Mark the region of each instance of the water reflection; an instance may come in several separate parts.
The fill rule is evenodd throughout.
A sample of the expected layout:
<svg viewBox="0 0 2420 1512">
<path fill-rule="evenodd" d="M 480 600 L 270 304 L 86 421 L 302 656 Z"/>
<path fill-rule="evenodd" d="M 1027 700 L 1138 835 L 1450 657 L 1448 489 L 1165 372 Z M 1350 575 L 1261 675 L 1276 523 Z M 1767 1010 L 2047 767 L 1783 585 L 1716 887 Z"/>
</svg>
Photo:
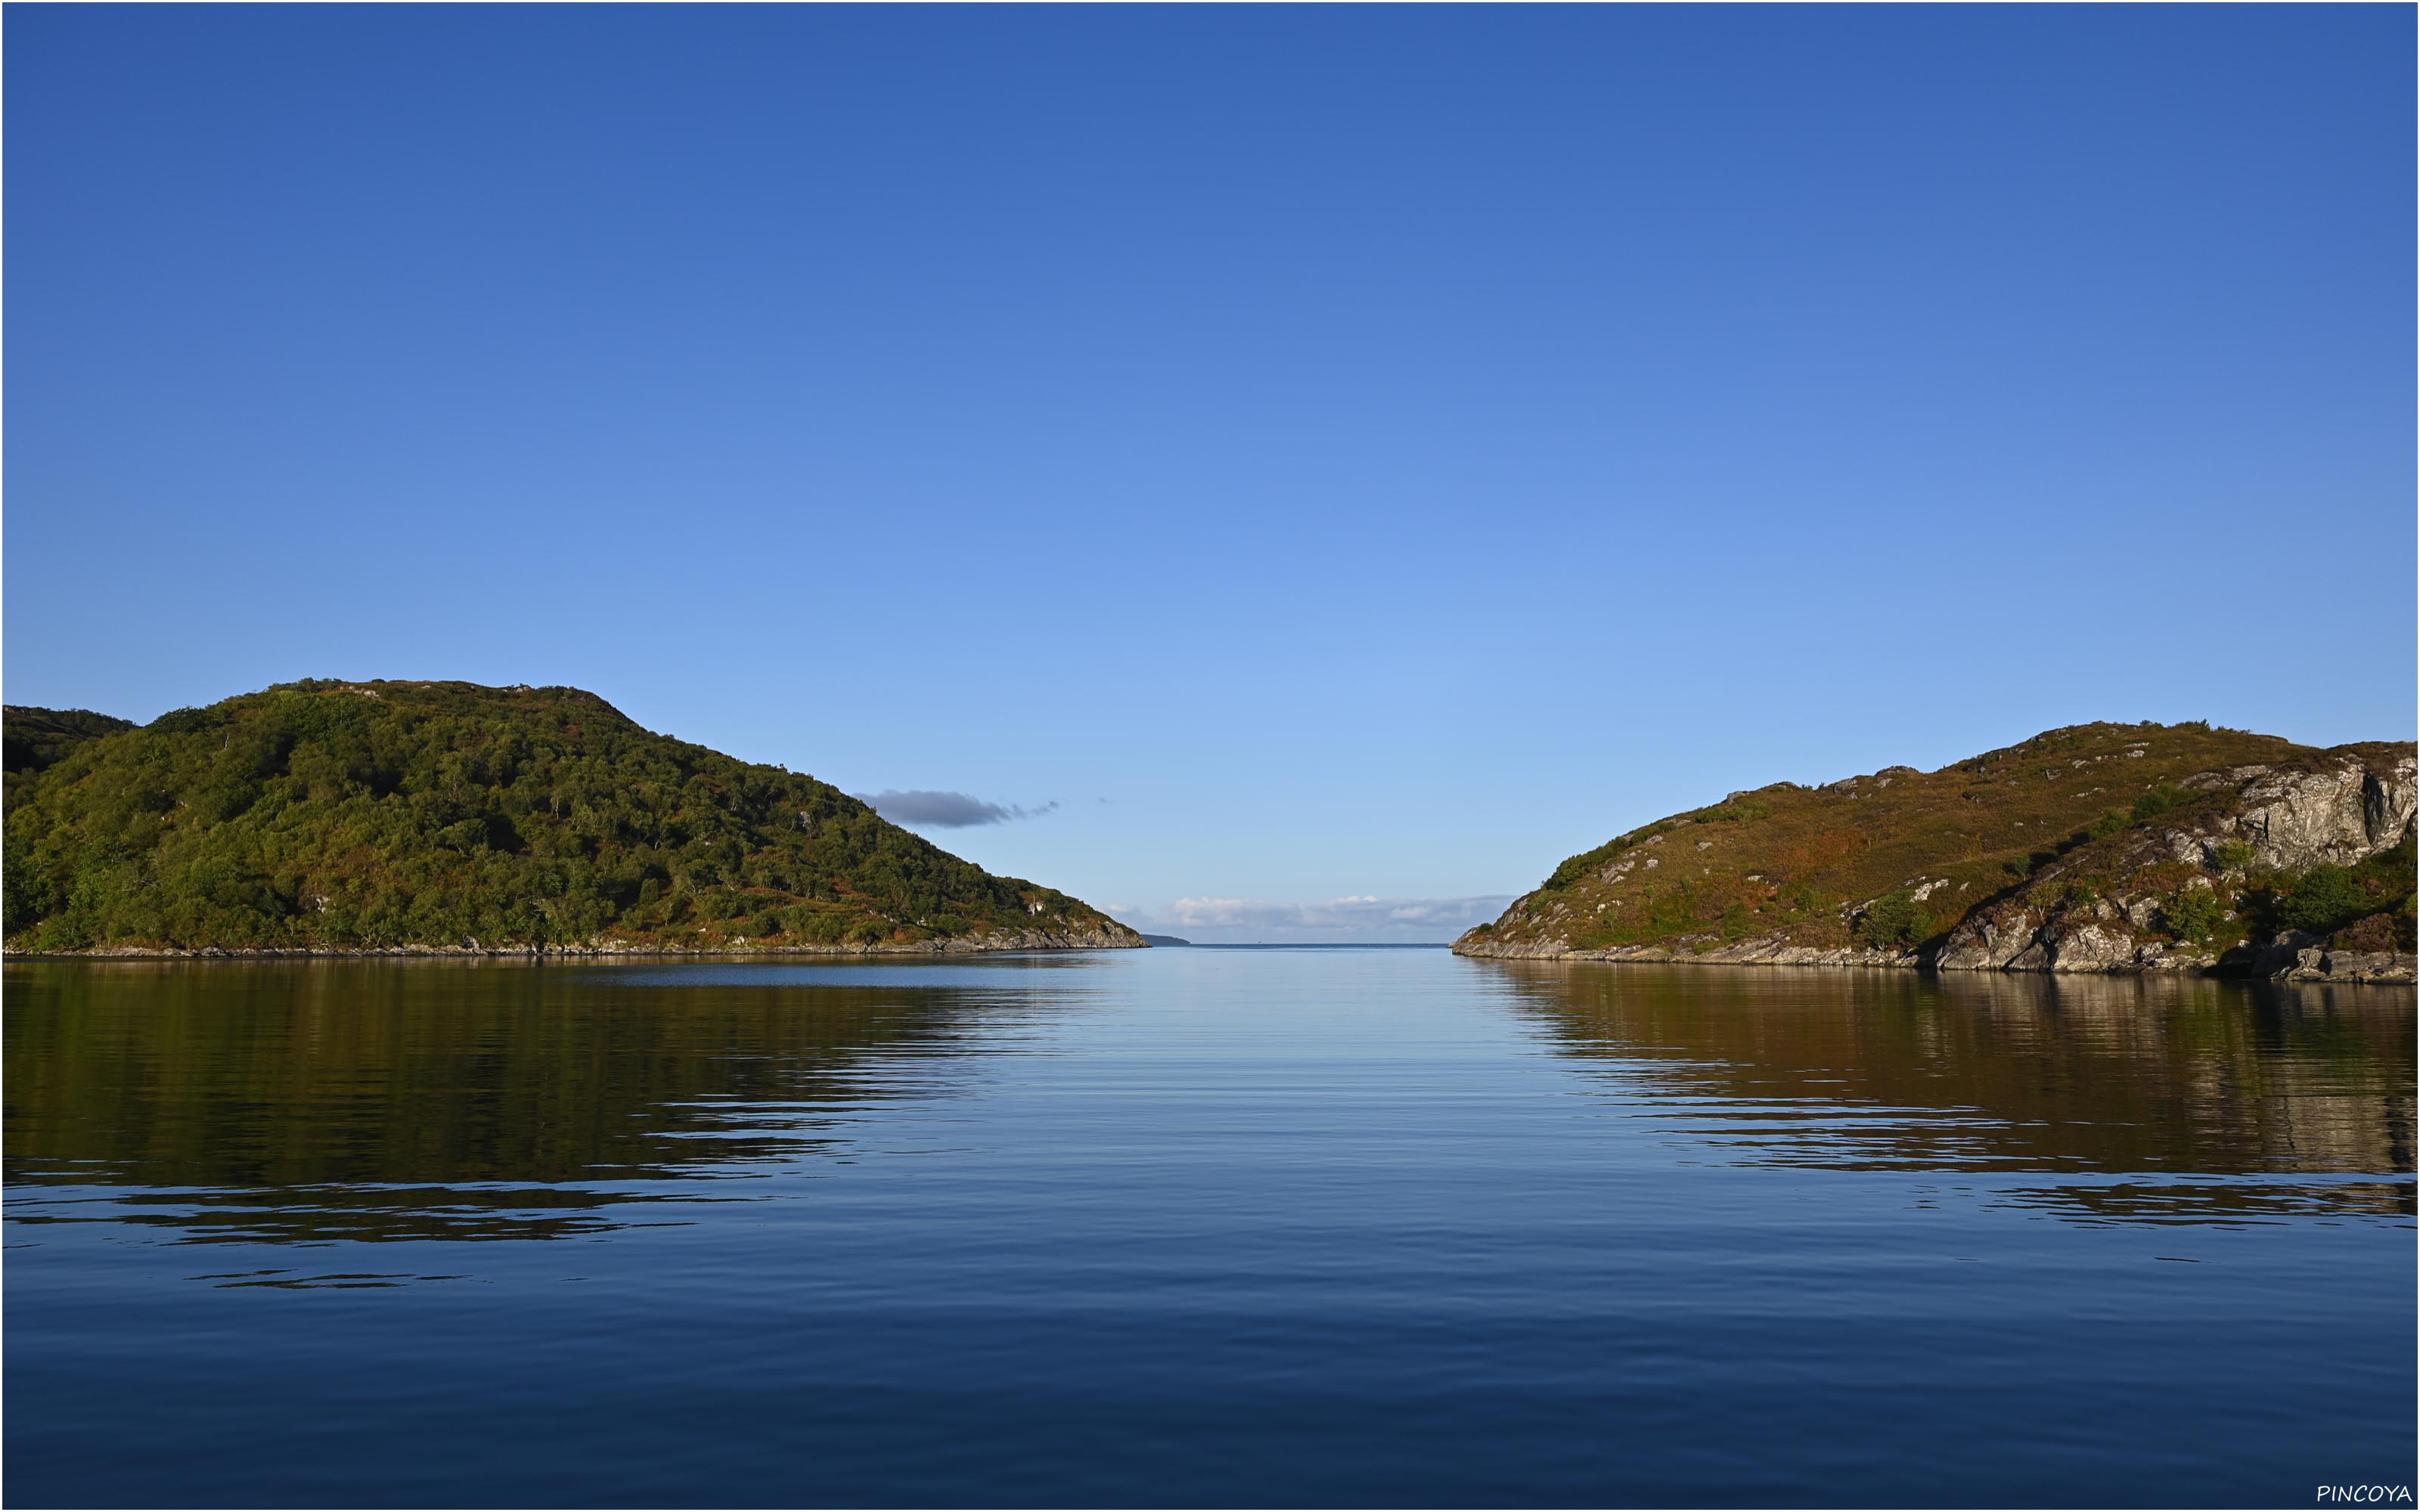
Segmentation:
<svg viewBox="0 0 2420 1512">
<path fill-rule="evenodd" d="M 849 1154 L 858 1124 L 877 1107 L 944 1095 L 980 1069 L 974 1054 L 1017 1047 L 1016 1023 L 1047 979 L 1054 1005 L 1082 996 L 1063 973 L 1018 964 L 909 969 L 730 966 L 623 969 L 455 964 L 14 964 L 6 968 L 5 1167 L 14 1225 L 106 1220 L 168 1230 L 172 1242 L 330 1243 L 344 1241 L 558 1239 L 653 1223 L 679 1223 L 697 1202 L 754 1200 L 769 1170 Z M 442 1277 L 270 1272 L 200 1277 L 225 1284 L 380 1286 Z"/>
<path fill-rule="evenodd" d="M 1680 1158 L 1836 1169 L 2041 1174 L 2059 1178 L 2037 1184 L 1992 1182 L 1993 1200 L 2082 1222 L 2179 1223 L 2413 1213 L 2414 1008 L 2409 990 L 2115 978 L 1921 977 L 1913 974 L 1715 970 L 1548 963 L 1488 963 L 1501 986 L 1565 1054 L 1593 1064 L 1629 1115 L 1663 1122 Z"/>
</svg>

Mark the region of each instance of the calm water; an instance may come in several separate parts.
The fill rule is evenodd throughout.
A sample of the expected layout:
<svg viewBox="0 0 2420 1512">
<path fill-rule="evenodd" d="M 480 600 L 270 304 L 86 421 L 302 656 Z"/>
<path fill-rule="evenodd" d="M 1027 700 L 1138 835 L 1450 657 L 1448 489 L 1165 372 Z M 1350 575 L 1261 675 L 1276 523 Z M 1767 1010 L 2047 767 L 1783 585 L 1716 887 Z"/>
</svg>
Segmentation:
<svg viewBox="0 0 2420 1512">
<path fill-rule="evenodd" d="M 2414 1480 L 2413 997 L 2410 991 L 1486 964 L 1425 950 L 1162 950 L 979 963 L 853 965 L 11 964 L 6 968 L 6 1499 L 31 1504 L 2308 1504 L 2319 1484 Z"/>
</svg>

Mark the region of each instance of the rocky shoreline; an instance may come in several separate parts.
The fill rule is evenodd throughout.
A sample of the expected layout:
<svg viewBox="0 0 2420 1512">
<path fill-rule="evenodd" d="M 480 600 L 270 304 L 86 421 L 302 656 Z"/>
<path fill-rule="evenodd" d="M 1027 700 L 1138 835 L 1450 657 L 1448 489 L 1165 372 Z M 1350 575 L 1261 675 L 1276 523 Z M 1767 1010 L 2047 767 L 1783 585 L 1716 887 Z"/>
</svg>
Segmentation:
<svg viewBox="0 0 2420 1512">
<path fill-rule="evenodd" d="M 2008 965 L 1956 964 L 1924 951 L 1895 952 L 1851 947 L 1824 949 L 1762 940 L 1695 950 L 1646 946 L 1581 951 L 1563 949 L 1550 941 L 1455 942 L 1454 953 L 1476 959 L 1543 960 L 1620 964 L 1989 972 L 2057 975 L 2181 975 L 2236 979 L 2408 985 L 2420 980 L 2420 957 L 2401 952 L 2363 952 L 2326 949 L 2304 937 L 2288 935 L 2263 948 L 2248 961 L 2234 962 L 2176 950 L 2118 964 L 2071 964 Z"/>
<path fill-rule="evenodd" d="M 566 945 L 488 945 L 477 941 L 354 948 L 194 948 L 114 946 L 70 951 L 5 951 L 6 961 L 43 960 L 525 959 L 687 958 L 793 956 L 817 957 L 924 956 L 1151 948 L 1139 933 L 1120 928 L 1063 931 L 1027 930 L 897 943 L 814 945 L 773 945 L 730 937 L 721 943 L 687 948 L 605 938 Z"/>
</svg>

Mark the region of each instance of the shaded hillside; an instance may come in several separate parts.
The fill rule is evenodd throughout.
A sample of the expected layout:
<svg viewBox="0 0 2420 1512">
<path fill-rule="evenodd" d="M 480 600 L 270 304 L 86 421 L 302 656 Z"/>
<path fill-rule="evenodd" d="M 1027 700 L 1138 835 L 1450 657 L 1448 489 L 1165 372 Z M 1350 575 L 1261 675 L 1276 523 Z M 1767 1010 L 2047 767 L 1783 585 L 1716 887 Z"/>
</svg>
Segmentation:
<svg viewBox="0 0 2420 1512">
<path fill-rule="evenodd" d="M 2413 748 L 2377 742 L 2321 750 L 2196 723 L 2177 726 L 2093 724 L 2060 730 L 1929 773 L 1900 766 L 1811 789 L 1782 782 L 1647 825 L 1563 862 L 1544 885 L 1456 943 L 1463 954 L 2067 970 L 2160 969 L 2331 970 L 2330 950 L 2345 956 L 2339 974 L 2409 973 L 2412 942 Z"/>
<path fill-rule="evenodd" d="M 805 775 L 743 762 L 642 729 L 596 695 L 570 688 L 490 688 L 470 684 L 310 681 L 278 687 L 71 743 L 42 769 L 10 779 L 6 831 L 5 933 L 11 950 L 181 949 L 589 949 L 911 950 L 1140 945 L 1140 936 L 1059 891 L 989 874 L 879 817 L 863 803 Z"/>
<path fill-rule="evenodd" d="M 85 741 L 133 728 L 132 722 L 85 710 L 58 710 L 11 705 L 0 709 L 0 764 L 9 775 L 39 772 Z"/>
</svg>

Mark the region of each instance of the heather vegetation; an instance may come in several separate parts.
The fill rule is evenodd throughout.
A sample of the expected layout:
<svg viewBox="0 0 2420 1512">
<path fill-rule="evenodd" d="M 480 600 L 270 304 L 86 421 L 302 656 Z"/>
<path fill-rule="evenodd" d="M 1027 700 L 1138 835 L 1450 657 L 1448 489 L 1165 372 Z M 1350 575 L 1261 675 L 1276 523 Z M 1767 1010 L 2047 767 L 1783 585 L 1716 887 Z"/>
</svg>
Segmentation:
<svg viewBox="0 0 2420 1512">
<path fill-rule="evenodd" d="M 166 715 L 139 729 L 94 716 L 9 711 L 4 932 L 12 949 L 567 947 L 600 941 L 678 949 L 760 947 L 892 949 L 1013 931 L 1123 931 L 1082 903 L 1047 887 L 993 876 L 893 825 L 834 787 L 780 767 L 752 764 L 644 730 L 597 696 L 570 688 L 489 688 L 468 684 L 305 681 Z"/>
</svg>

